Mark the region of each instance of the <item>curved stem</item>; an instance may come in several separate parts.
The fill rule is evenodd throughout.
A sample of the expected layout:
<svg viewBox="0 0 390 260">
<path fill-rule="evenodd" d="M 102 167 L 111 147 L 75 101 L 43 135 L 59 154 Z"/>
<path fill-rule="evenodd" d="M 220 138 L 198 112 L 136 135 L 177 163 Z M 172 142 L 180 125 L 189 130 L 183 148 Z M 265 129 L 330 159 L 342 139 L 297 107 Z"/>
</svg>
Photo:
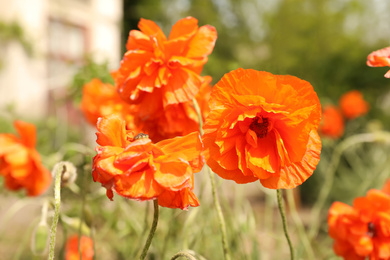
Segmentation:
<svg viewBox="0 0 390 260">
<path fill-rule="evenodd" d="M 221 230 L 222 242 L 224 257 L 225 260 L 229 260 L 231 259 L 228 245 L 226 231 L 226 227 L 224 217 L 221 208 L 216 188 L 214 175 L 208 165 L 206 165 L 207 170 L 209 174 L 210 181 L 212 190 L 212 194 L 215 207 L 218 217 L 220 229 Z M 200 134 L 203 135 L 203 121 L 201 113 L 200 108 L 195 98 L 193 98 L 193 104 L 198 116 Z"/>
<path fill-rule="evenodd" d="M 149 233 L 148 237 L 141 254 L 140 259 L 141 260 L 145 259 L 153 238 L 157 227 L 159 216 L 159 209 L 158 200 L 156 199 L 153 201 L 154 205 L 154 214 L 152 226 Z"/>
<path fill-rule="evenodd" d="M 290 250 L 290 252 L 291 260 L 294 260 L 294 249 L 288 233 L 287 228 L 287 223 L 284 209 L 282 199 L 281 191 L 279 188 L 277 191 L 277 197 L 278 205 L 280 213 L 282 220 L 284 233 L 288 243 Z"/>
<path fill-rule="evenodd" d="M 55 243 L 56 234 L 56 230 L 58 222 L 60 210 L 61 196 L 61 178 L 63 174 L 64 174 L 66 170 L 66 165 L 62 162 L 60 162 L 54 167 L 55 171 L 55 175 L 54 196 L 54 200 L 55 198 L 54 207 L 54 215 L 51 227 L 50 240 L 49 252 L 49 256 L 48 259 L 50 260 L 54 259 Z"/>
<path fill-rule="evenodd" d="M 354 145 L 359 143 L 372 142 L 378 141 L 379 142 L 390 142 L 390 133 L 386 132 L 377 132 L 375 133 L 371 133 L 359 134 L 351 136 L 338 144 L 334 151 L 329 165 L 325 173 L 325 180 L 317 200 L 313 207 L 312 214 L 311 212 L 312 219 L 311 224 L 311 228 L 309 232 L 309 238 L 312 239 L 317 235 L 319 229 L 320 219 L 320 214 L 323 207 L 331 191 L 334 178 L 335 174 L 343 152 L 350 147 Z"/>
<path fill-rule="evenodd" d="M 185 257 L 190 260 L 196 260 L 196 258 L 190 254 L 185 252 L 179 252 L 175 254 L 171 259 L 172 260 L 178 259 L 180 257 Z"/>
</svg>

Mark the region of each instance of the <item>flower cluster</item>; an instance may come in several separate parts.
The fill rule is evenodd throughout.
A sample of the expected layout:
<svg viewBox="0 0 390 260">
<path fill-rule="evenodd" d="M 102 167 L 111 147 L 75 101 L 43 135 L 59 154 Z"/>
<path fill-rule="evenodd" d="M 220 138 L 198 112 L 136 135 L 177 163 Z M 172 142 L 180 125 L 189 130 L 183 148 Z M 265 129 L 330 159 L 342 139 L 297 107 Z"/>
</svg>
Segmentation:
<svg viewBox="0 0 390 260">
<path fill-rule="evenodd" d="M 373 189 L 367 192 L 366 197 L 359 197 L 354 200 L 352 207 L 341 202 L 334 202 L 329 211 L 328 219 L 329 231 L 329 235 L 335 240 L 333 248 L 336 254 L 346 259 L 358 259 L 363 260 L 368 258 L 371 260 L 386 260 L 390 258 L 390 180 L 382 191 Z"/>
<path fill-rule="evenodd" d="M 97 142 L 100 146 L 96 148 L 98 154 L 93 159 L 93 180 L 100 182 L 107 190 L 107 197 L 113 199 L 113 191 L 124 197 L 133 199 L 142 200 L 158 199 L 158 204 L 165 207 L 186 209 L 190 206 L 199 206 L 198 200 L 193 192 L 193 173 L 200 171 L 203 165 L 203 159 L 200 153 L 202 149 L 202 144 L 198 133 L 193 133 L 186 136 L 169 139 L 153 144 L 146 134 L 139 134 L 134 136 L 132 132 L 126 129 L 125 122 L 115 115 L 100 118 L 97 124 Z"/>
<path fill-rule="evenodd" d="M 369 104 L 364 100 L 361 92 L 357 90 L 352 90 L 342 95 L 339 101 L 339 108 L 335 106 L 331 105 L 325 106 L 323 113 L 323 118 L 319 128 L 319 132 L 323 135 L 332 138 L 340 138 L 344 134 L 345 122 L 344 118 L 351 120 L 364 115 L 368 112 L 369 108 Z"/>
<path fill-rule="evenodd" d="M 19 135 L 19 137 L 12 134 L 0 134 L 0 176 L 5 177 L 5 185 L 8 189 L 13 190 L 26 189 L 28 196 L 37 196 L 46 191 L 50 184 L 52 179 L 50 172 L 42 165 L 39 153 L 35 150 L 36 136 L 36 129 L 34 125 L 21 121 L 15 121 L 14 125 Z"/>
<path fill-rule="evenodd" d="M 98 117 L 115 113 L 127 122 L 128 127 L 136 132 L 147 133 L 152 141 L 157 142 L 165 139 L 188 134 L 199 129 L 199 118 L 195 110 L 193 99 L 197 102 L 202 109 L 202 121 L 207 116 L 211 77 L 199 75 L 210 54 L 214 47 L 217 35 L 214 27 L 208 25 L 198 27 L 196 18 L 188 17 L 178 21 L 173 27 L 168 40 L 159 28 L 153 21 L 142 19 L 139 23 L 140 31 L 134 29 L 130 32 L 125 55 L 118 70 L 112 73 L 116 88 L 109 84 L 104 84 L 96 78 L 84 86 L 82 103 L 81 108 L 89 122 L 95 124 Z"/>
</svg>

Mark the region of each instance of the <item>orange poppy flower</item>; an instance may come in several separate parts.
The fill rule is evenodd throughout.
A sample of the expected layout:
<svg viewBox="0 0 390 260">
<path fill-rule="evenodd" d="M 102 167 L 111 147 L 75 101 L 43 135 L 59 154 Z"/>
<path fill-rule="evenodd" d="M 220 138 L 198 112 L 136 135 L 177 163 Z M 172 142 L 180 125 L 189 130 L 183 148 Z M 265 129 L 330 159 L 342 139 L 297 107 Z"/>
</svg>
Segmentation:
<svg viewBox="0 0 390 260">
<path fill-rule="evenodd" d="M 128 104 L 121 99 L 116 91 L 114 85 L 102 83 L 99 79 L 94 79 L 83 87 L 83 92 L 81 104 L 81 109 L 86 118 L 91 124 L 95 125 L 99 117 L 116 114 L 126 121 L 127 128 L 136 132 L 142 132 L 148 134 L 151 140 L 155 142 L 174 137 L 186 135 L 199 129 L 199 120 L 192 101 L 178 104 L 173 104 L 166 107 L 160 106 L 156 113 L 152 115 L 144 116 L 140 111 L 140 106 L 135 104 Z M 199 92 L 195 97 L 201 109 L 203 118 L 205 118 L 209 110 L 208 105 L 208 101 L 211 90 L 210 83 L 212 77 L 206 76 L 202 78 L 202 84 Z"/>
<path fill-rule="evenodd" d="M 143 134 L 134 137 L 131 131 L 126 130 L 125 122 L 115 115 L 99 119 L 97 126 L 97 142 L 100 146 L 96 147 L 97 153 L 93 161 L 93 180 L 99 182 L 107 189 L 107 197 L 112 200 L 114 191 L 123 197 L 140 200 L 148 200 L 157 198 L 160 206 L 185 209 L 189 206 L 198 206 L 199 202 L 193 192 L 193 173 L 200 171 L 203 165 L 203 159 L 200 153 L 202 149 L 202 144 L 198 133 L 192 133 L 186 136 L 169 139 L 154 144 L 148 137 Z"/>
<path fill-rule="evenodd" d="M 259 180 L 265 187 L 274 189 L 285 188 L 283 189 L 293 188 L 302 183 L 312 174 L 318 162 L 321 148 L 321 142 L 317 132 L 321 117 L 321 108 L 318 97 L 309 83 L 293 76 L 283 76 L 252 70 L 237 69 L 225 75 L 212 89 L 210 100 L 210 112 L 205 122 L 203 139 L 207 163 L 213 171 L 223 178 L 233 180 L 240 184 Z"/>
<path fill-rule="evenodd" d="M 190 101 L 198 92 L 203 79 L 199 75 L 208 59 L 207 57 L 213 50 L 217 36 L 215 28 L 209 25 L 199 27 L 197 19 L 192 17 L 188 17 L 178 21 L 172 28 L 168 40 L 160 28 L 151 20 L 141 19 L 138 25 L 140 31 L 136 30 L 130 31 L 128 41 L 126 46 L 127 50 L 122 61 L 115 80 L 118 91 L 121 97 L 127 102 L 141 104 L 140 111 L 146 115 L 151 115 L 158 111 L 160 103 L 165 107 L 172 104 L 176 104 Z"/>
<path fill-rule="evenodd" d="M 83 93 L 81 103 L 81 110 L 88 121 L 91 125 L 96 125 L 98 118 L 104 116 L 113 114 L 117 114 L 126 121 L 128 127 L 132 129 L 136 129 L 135 119 L 133 115 L 137 113 L 138 109 L 137 105 L 131 105 L 123 101 L 118 94 L 116 90 L 115 86 L 108 83 L 104 83 L 99 79 L 95 78 L 83 86 Z"/>
<path fill-rule="evenodd" d="M 79 239 L 78 235 L 74 235 L 70 237 L 67 240 L 65 248 L 65 260 L 80 260 L 79 247 Z M 80 248 L 82 259 L 83 260 L 92 260 L 93 258 L 94 253 L 93 246 L 93 242 L 91 238 L 86 236 L 82 236 L 80 240 Z"/>
<path fill-rule="evenodd" d="M 333 138 L 338 138 L 342 136 L 344 132 L 344 120 L 342 115 L 338 108 L 334 106 L 328 106 L 323 109 L 323 115 L 319 130 L 321 134 Z"/>
<path fill-rule="evenodd" d="M 360 197 L 355 199 L 352 207 L 346 204 L 339 202 L 334 202 L 331 207 L 328 215 L 329 235 L 335 240 L 333 247 L 336 254 L 346 259 L 359 259 L 363 260 L 367 258 L 371 260 L 390 260 L 390 195 L 378 190 L 370 190 L 365 197 Z"/>
<path fill-rule="evenodd" d="M 339 101 L 340 109 L 341 107 L 342 112 L 346 118 L 351 119 L 361 116 L 367 113 L 369 109 L 369 105 L 363 98 L 363 96 L 361 92 L 357 90 L 352 90 L 342 95 Z"/>
<path fill-rule="evenodd" d="M 195 131 L 199 131 L 199 119 L 194 107 L 193 100 L 184 103 L 168 105 L 164 108 L 161 106 L 158 112 L 148 118 L 149 119 L 143 120 L 137 115 L 136 123 L 138 124 L 140 131 L 141 131 L 149 135 L 150 139 L 156 142 L 173 137 L 186 135 Z M 209 111 L 208 102 L 210 96 L 211 88 L 209 84 L 212 78 L 207 76 L 203 78 L 203 82 L 199 92 L 198 93 L 195 98 L 201 110 L 203 120 L 205 119 Z"/>
<path fill-rule="evenodd" d="M 367 60 L 367 65 L 371 67 L 382 67 L 389 66 L 390 68 L 390 47 L 386 47 L 386 48 L 381 49 L 373 52 L 368 55 Z M 386 78 L 390 78 L 390 69 L 385 75 Z"/>
<path fill-rule="evenodd" d="M 26 189 L 28 196 L 38 196 L 47 190 L 52 180 L 51 173 L 42 165 L 39 153 L 35 150 L 36 136 L 36 129 L 34 125 L 21 121 L 15 121 L 14 125 L 20 137 L 18 137 L 12 134 L 0 134 L 0 176 L 4 176 L 5 180 L 5 185 L 8 189 L 13 190 Z"/>
</svg>

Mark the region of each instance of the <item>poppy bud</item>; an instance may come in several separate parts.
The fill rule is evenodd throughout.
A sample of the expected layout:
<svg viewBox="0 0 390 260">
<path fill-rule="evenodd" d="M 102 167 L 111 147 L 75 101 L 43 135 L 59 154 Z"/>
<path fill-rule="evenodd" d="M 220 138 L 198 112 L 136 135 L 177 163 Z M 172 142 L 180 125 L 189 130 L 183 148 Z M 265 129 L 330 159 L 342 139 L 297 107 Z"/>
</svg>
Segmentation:
<svg viewBox="0 0 390 260">
<path fill-rule="evenodd" d="M 75 182 L 75 181 L 77 177 L 77 170 L 73 163 L 66 161 L 62 161 L 64 162 L 58 163 L 56 164 L 52 172 L 53 176 L 58 171 L 58 167 L 61 166 L 63 167 L 61 174 L 61 185 L 62 187 L 67 186 Z"/>
</svg>

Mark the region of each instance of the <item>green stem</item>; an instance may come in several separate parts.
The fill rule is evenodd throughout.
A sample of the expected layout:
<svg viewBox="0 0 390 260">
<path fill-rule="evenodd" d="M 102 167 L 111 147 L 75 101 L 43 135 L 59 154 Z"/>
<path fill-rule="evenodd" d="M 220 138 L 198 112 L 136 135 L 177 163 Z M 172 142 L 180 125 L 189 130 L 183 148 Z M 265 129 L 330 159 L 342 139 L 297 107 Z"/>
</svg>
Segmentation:
<svg viewBox="0 0 390 260">
<path fill-rule="evenodd" d="M 231 259 L 228 245 L 226 231 L 226 227 L 224 217 L 221 208 L 216 188 L 214 175 L 208 165 L 206 165 L 206 168 L 209 174 L 210 181 L 212 190 L 212 194 L 215 207 L 218 217 L 222 238 L 222 242 L 224 257 L 225 260 L 229 260 Z M 194 107 L 198 116 L 200 134 L 203 135 L 203 121 L 201 113 L 200 108 L 195 98 L 193 98 L 193 101 Z"/>
<path fill-rule="evenodd" d="M 83 173 L 82 183 L 81 187 L 83 187 L 83 189 L 81 189 L 81 193 L 82 197 L 81 206 L 80 221 L 78 229 L 78 246 L 79 256 L 81 260 L 82 258 L 81 240 L 82 238 L 82 228 L 84 221 L 85 215 L 85 209 L 86 191 L 87 186 L 86 188 L 87 179 L 88 175 L 86 170 L 84 170 Z"/>
<path fill-rule="evenodd" d="M 375 133 L 371 133 L 359 134 L 351 136 L 340 143 L 337 146 L 334 150 L 330 163 L 325 172 L 325 180 L 317 200 L 313 207 L 312 214 L 311 212 L 312 219 L 311 224 L 311 228 L 309 232 L 309 238 L 312 239 L 317 235 L 319 229 L 320 221 L 320 215 L 322 208 L 323 208 L 332 188 L 334 177 L 343 152 L 350 147 L 359 143 L 372 142 L 381 142 L 390 143 L 390 133 L 386 132 L 377 132 Z"/>
<path fill-rule="evenodd" d="M 172 260 L 178 259 L 180 257 L 184 257 L 190 260 L 196 260 L 196 258 L 190 254 L 186 252 L 179 252 L 175 254 L 171 259 Z"/>
<path fill-rule="evenodd" d="M 280 213 L 282 220 L 284 233 L 288 243 L 290 250 L 290 252 L 291 260 L 294 260 L 294 249 L 288 233 L 287 227 L 287 223 L 285 213 L 283 206 L 282 197 L 282 193 L 280 189 L 278 189 L 277 192 L 277 197 L 278 205 Z"/>
<path fill-rule="evenodd" d="M 203 133 L 203 120 L 200 108 L 198 104 L 198 103 L 194 97 L 193 99 L 193 104 L 198 117 L 199 125 L 199 130 L 201 135 L 203 135 L 204 131 Z"/>
<path fill-rule="evenodd" d="M 152 226 L 146 242 L 143 249 L 141 254 L 140 259 L 141 260 L 145 259 L 146 256 L 149 248 L 151 244 L 153 238 L 157 227 L 159 215 L 159 209 L 158 200 L 156 199 L 153 201 L 154 205 L 154 216 Z"/>
<path fill-rule="evenodd" d="M 308 257 L 308 259 L 314 259 L 316 258 L 307 235 L 305 231 L 305 229 L 301 219 L 296 209 L 296 207 L 293 195 L 293 190 L 288 190 L 286 191 L 287 195 L 287 200 L 289 208 L 291 212 L 291 215 L 294 221 L 298 231 L 298 234 L 306 252 Z"/>
<path fill-rule="evenodd" d="M 49 251 L 49 255 L 48 259 L 50 260 L 54 259 L 55 245 L 56 231 L 60 212 L 61 194 L 61 179 L 62 175 L 66 172 L 66 167 L 64 163 L 60 161 L 54 168 L 56 169 L 55 174 L 54 196 L 55 201 L 54 202 L 54 215 L 51 228 L 50 240 Z"/>
</svg>

